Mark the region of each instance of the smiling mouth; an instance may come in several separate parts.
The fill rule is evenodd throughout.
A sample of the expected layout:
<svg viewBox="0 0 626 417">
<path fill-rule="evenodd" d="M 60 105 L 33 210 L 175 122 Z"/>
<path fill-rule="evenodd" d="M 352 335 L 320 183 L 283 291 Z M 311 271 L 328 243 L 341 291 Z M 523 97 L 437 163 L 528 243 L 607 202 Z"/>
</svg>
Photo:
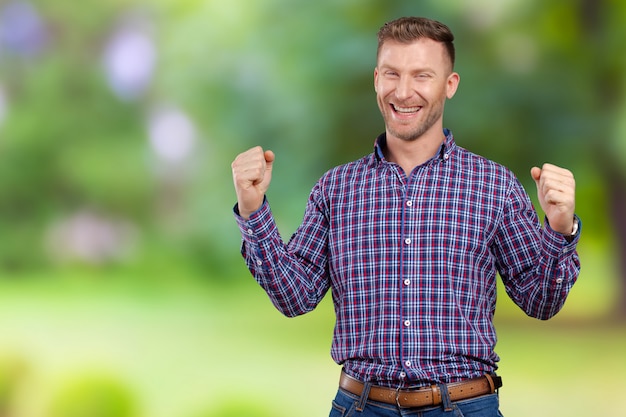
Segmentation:
<svg viewBox="0 0 626 417">
<path fill-rule="evenodd" d="M 394 104 L 391 104 L 392 109 L 396 112 L 402 114 L 408 114 L 417 113 L 422 107 L 423 106 L 407 107 L 401 107 Z"/>
</svg>

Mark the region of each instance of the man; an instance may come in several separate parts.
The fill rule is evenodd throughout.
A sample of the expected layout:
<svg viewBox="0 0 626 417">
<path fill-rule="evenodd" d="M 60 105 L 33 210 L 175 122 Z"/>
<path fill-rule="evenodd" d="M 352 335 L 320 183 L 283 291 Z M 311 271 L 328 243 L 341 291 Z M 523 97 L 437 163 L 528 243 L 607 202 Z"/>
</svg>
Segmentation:
<svg viewBox="0 0 626 417">
<path fill-rule="evenodd" d="M 238 201 L 234 211 L 243 236 L 242 253 L 252 274 L 281 312 L 290 317 L 312 311 L 331 288 L 337 320 L 330 354 L 343 368 L 338 392 L 330 416 L 468 415 L 477 416 L 500 416 L 497 391 L 502 382 L 495 372 L 499 358 L 494 351 L 497 336 L 492 322 L 496 301 L 496 276 L 499 271 L 508 294 L 528 315 L 547 320 L 560 310 L 581 268 L 576 250 L 581 225 L 574 213 L 575 183 L 570 171 L 548 164 L 530 169 L 545 216 L 543 228 L 524 188 L 508 169 L 457 146 L 451 132 L 443 127 L 444 102 L 454 96 L 460 79 L 454 71 L 453 35 L 446 25 L 428 19 L 410 17 L 389 22 L 380 29 L 374 85 L 386 129 L 377 139 L 372 155 L 330 170 L 320 179 L 311 192 L 301 226 L 285 246 L 277 230 L 265 194 L 269 187 L 275 155 L 258 147 L 238 155 L 231 167 Z"/>
</svg>

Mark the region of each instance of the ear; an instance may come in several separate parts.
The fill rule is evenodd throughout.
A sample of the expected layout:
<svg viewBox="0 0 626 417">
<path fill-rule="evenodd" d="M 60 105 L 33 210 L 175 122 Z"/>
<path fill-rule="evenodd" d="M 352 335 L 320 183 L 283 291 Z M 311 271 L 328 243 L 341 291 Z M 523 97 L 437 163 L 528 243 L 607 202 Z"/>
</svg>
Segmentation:
<svg viewBox="0 0 626 417">
<path fill-rule="evenodd" d="M 448 76 L 447 83 L 447 90 L 446 95 L 448 99 L 451 99 L 455 94 L 458 87 L 460 81 L 460 77 L 458 73 L 454 72 Z"/>
<path fill-rule="evenodd" d="M 378 74 L 378 70 L 376 66 L 374 69 L 374 87 L 376 93 L 377 91 L 377 86 Z"/>
</svg>

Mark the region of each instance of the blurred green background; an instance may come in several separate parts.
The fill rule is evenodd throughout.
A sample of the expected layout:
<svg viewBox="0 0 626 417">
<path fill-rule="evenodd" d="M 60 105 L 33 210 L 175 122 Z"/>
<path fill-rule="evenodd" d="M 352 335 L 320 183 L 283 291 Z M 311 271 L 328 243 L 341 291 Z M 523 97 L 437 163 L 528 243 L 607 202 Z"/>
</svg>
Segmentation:
<svg viewBox="0 0 626 417">
<path fill-rule="evenodd" d="M 299 223 L 310 188 L 326 169 L 369 153 L 374 139 L 383 129 L 373 89 L 377 29 L 386 21 L 404 15 L 422 15 L 445 21 L 455 32 L 461 85 L 456 97 L 447 104 L 445 122 L 462 146 L 511 167 L 534 197 L 529 167 L 548 161 L 570 168 L 577 177 L 577 211 L 584 223 L 579 251 L 584 269 L 562 313 L 547 323 L 527 318 L 500 292 L 497 320 L 502 377 L 501 408 L 505 416 L 626 416 L 626 240 L 626 3 L 616 0 L 479 0 L 473 1 L 123 0 L 17 0 L 0 2 L 0 417 L 272 417 L 328 415 L 340 371 L 328 355 L 334 318 L 330 299 L 306 316 L 290 320 L 281 316 L 249 275 L 239 255 L 240 237 L 231 212 L 235 200 L 229 165 L 238 152 L 259 144 L 278 154 L 269 198 L 284 237 L 290 235 Z"/>
</svg>

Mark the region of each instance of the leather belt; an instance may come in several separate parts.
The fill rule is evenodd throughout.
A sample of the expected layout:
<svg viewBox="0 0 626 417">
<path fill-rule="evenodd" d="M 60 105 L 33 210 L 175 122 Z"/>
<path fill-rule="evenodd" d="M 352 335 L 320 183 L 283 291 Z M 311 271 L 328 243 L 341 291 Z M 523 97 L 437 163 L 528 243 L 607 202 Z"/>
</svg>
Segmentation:
<svg viewBox="0 0 626 417">
<path fill-rule="evenodd" d="M 436 406 L 442 404 L 442 396 L 441 391 L 438 385 L 434 385 L 415 389 L 396 389 L 373 385 L 370 388 L 368 399 L 371 400 L 396 405 L 401 408 L 413 408 L 429 406 Z M 495 375 L 485 374 L 484 376 L 459 382 L 445 384 L 448 390 L 451 401 L 459 401 L 493 393 L 502 386 L 501 378 Z M 353 394 L 358 396 L 362 395 L 365 384 L 341 371 L 339 387 Z"/>
</svg>

